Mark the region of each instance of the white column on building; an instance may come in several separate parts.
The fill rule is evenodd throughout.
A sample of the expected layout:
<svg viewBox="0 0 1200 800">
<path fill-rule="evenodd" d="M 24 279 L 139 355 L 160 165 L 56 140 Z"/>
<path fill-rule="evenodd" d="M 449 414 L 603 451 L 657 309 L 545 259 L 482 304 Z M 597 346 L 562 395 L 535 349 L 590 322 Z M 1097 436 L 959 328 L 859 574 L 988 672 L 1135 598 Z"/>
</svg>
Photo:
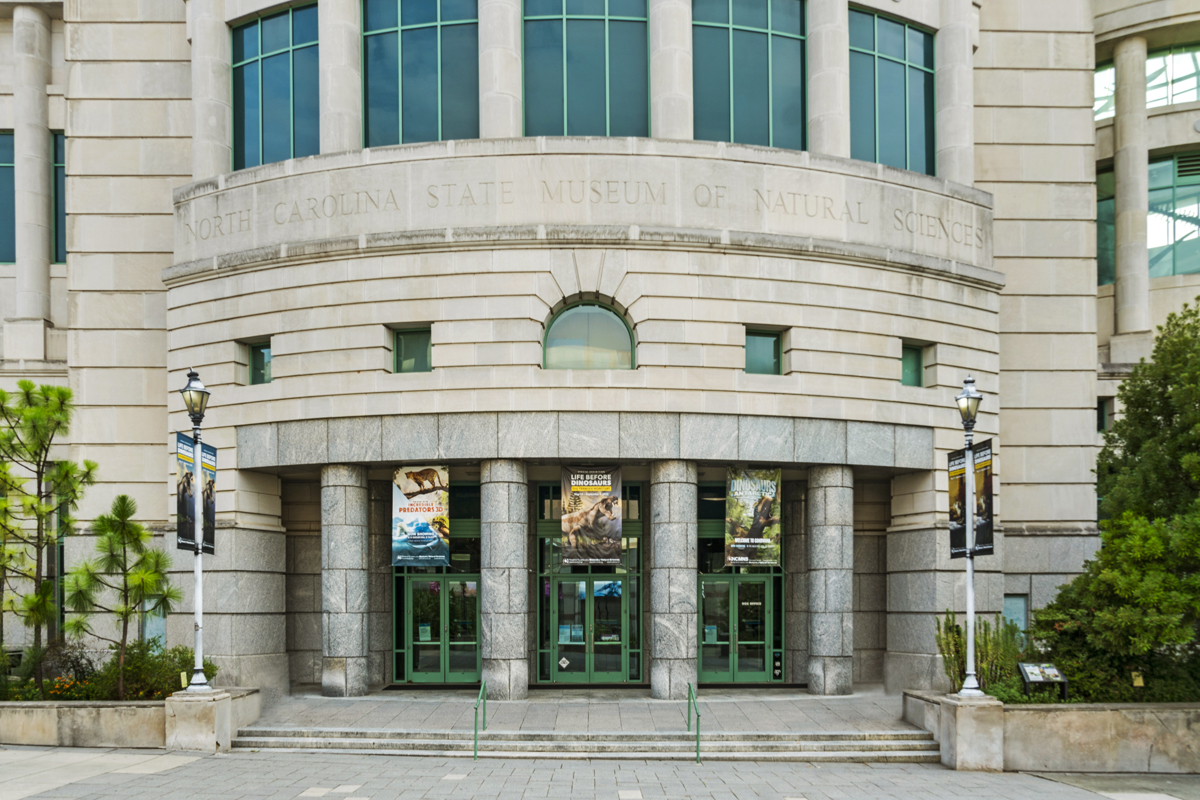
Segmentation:
<svg viewBox="0 0 1200 800">
<path fill-rule="evenodd" d="M 692 21 L 690 0 L 649 0 L 649 48 L 651 136 L 655 138 L 688 140 L 693 138 L 693 86 Z"/>
<path fill-rule="evenodd" d="M 974 184 L 974 103 L 972 23 L 973 12 L 972 0 L 940 0 L 941 25 L 935 37 L 935 79 L 937 148 L 936 159 L 936 174 L 942 178 L 968 186 Z"/>
<path fill-rule="evenodd" d="M 852 469 L 846 466 L 812 466 L 809 471 L 807 506 L 809 619 L 808 693 L 823 695 L 843 695 L 852 693 L 853 675 L 853 489 L 854 481 Z"/>
<path fill-rule="evenodd" d="M 15 316 L 5 322 L 4 355 L 7 360 L 45 361 L 46 357 L 46 329 L 50 316 L 50 276 L 52 220 L 51 187 L 52 169 L 47 86 L 50 80 L 50 20 L 42 9 L 31 6 L 16 6 L 13 11 L 13 34 L 14 166 L 16 281 Z"/>
<path fill-rule="evenodd" d="M 510 138 L 523 136 L 522 74 L 522 0 L 478 0 L 480 138 Z"/>
<path fill-rule="evenodd" d="M 1149 265 L 1147 235 L 1148 200 L 1148 159 L 1146 85 L 1147 44 L 1145 39 L 1135 36 L 1117 42 L 1114 53 L 1115 77 L 1114 161 L 1116 230 L 1115 329 L 1111 344 L 1110 360 L 1117 363 L 1136 362 L 1140 356 L 1149 354 L 1151 335 L 1149 311 Z"/>
<path fill-rule="evenodd" d="M 189 0 L 189 16 L 191 39 L 192 115 L 192 176 L 194 180 L 204 180 L 232 171 L 232 108 L 231 47 L 230 32 L 225 20 L 225 0 Z"/>
<path fill-rule="evenodd" d="M 363 143 L 362 44 L 361 13 L 361 0 L 323 0 L 318 4 L 320 77 L 319 84 L 320 122 L 320 153 L 331 153 L 362 148 Z"/>
<path fill-rule="evenodd" d="M 808 29 L 808 148 L 811 152 L 841 157 L 850 157 L 849 18 L 847 0 L 811 0 L 807 3 Z"/>
<path fill-rule="evenodd" d="M 482 677 L 487 685 L 487 697 L 494 700 L 518 700 L 527 697 L 530 672 L 526 647 L 529 611 L 528 488 L 524 462 L 517 460 L 488 460 L 481 463 L 481 638 Z"/>
</svg>

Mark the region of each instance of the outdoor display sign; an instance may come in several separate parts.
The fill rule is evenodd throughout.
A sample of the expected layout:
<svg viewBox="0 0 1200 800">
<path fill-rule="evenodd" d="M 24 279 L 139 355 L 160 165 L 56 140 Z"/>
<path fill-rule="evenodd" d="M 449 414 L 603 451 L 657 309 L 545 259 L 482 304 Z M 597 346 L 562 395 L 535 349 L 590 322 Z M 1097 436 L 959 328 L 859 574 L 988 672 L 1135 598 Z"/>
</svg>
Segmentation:
<svg viewBox="0 0 1200 800">
<path fill-rule="evenodd" d="M 400 467 L 395 470 L 393 478 L 392 549 L 392 566 L 427 567 L 449 566 L 450 558 L 449 543 L 448 466 L 429 467 Z M 419 636 L 428 633 L 419 631 Z"/>
<path fill-rule="evenodd" d="M 177 432 L 176 448 L 177 488 L 177 549 L 195 552 L 195 512 L 194 443 L 192 437 Z M 215 554 L 215 481 L 217 465 L 217 452 L 215 447 L 201 443 L 201 470 L 204 484 L 201 488 L 203 500 L 202 553 Z"/>
<path fill-rule="evenodd" d="M 780 566 L 780 508 L 781 469 L 743 469 L 731 467 L 727 471 L 725 555 L 726 566 Z"/>
<path fill-rule="evenodd" d="M 621 472 L 619 467 L 609 468 L 564 467 L 562 471 L 561 564 L 565 566 L 620 566 L 622 557 Z M 560 643 L 563 633 L 560 629 Z"/>
<path fill-rule="evenodd" d="M 994 553 L 992 444 L 990 439 L 973 445 L 975 474 L 975 555 L 990 555 Z M 950 452 L 948 465 L 949 479 L 951 558 L 964 558 L 967 554 L 965 516 L 966 495 L 965 474 L 966 453 L 965 449 Z"/>
<path fill-rule="evenodd" d="M 1059 685 L 1061 696 L 1064 701 L 1068 699 L 1068 679 L 1051 663 L 1030 663 L 1018 662 L 1018 669 L 1023 680 L 1026 696 L 1030 693 L 1031 686 L 1042 685 Z"/>
</svg>

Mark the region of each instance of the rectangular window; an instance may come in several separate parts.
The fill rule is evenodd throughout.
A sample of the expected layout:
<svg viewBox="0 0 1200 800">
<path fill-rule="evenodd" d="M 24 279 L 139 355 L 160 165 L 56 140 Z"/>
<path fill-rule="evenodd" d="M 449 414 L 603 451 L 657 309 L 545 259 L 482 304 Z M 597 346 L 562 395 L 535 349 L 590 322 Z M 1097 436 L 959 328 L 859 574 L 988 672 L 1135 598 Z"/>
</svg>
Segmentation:
<svg viewBox="0 0 1200 800">
<path fill-rule="evenodd" d="M 935 171 L 934 51 L 932 34 L 910 25 L 884 16 L 852 9 L 849 13 L 851 149 L 852 158 L 933 175 Z"/>
<path fill-rule="evenodd" d="M 923 381 L 924 375 L 923 346 L 904 344 L 902 348 L 902 368 L 901 381 L 902 385 L 920 387 L 924 385 Z"/>
<path fill-rule="evenodd" d="M 312 4 L 256 20 L 233 29 L 233 64 L 234 170 L 241 169 L 319 153 L 318 6 Z"/>
<path fill-rule="evenodd" d="M 270 383 L 272 378 L 271 362 L 272 358 L 270 342 L 255 344 L 249 346 L 250 364 L 250 384 L 254 385 Z"/>
<path fill-rule="evenodd" d="M 429 328 L 413 330 L 395 331 L 395 372 L 401 373 L 432 372 L 431 351 L 431 332 Z"/>
<path fill-rule="evenodd" d="M 1114 174 L 1112 170 L 1097 172 L 1097 208 L 1096 212 L 1097 258 L 1097 268 L 1098 286 L 1115 284 L 1115 185 Z"/>
<path fill-rule="evenodd" d="M 404 143 L 479 138 L 478 46 L 478 17 L 476 0 L 364 0 L 363 49 L 365 116 L 365 146 L 374 147 Z"/>
<path fill-rule="evenodd" d="M 66 264 L 66 220 L 65 187 L 65 134 L 54 132 L 52 146 L 53 171 L 52 182 L 53 210 L 53 263 Z"/>
<path fill-rule="evenodd" d="M 15 206 L 14 155 L 13 132 L 2 132 L 0 136 L 0 263 L 15 263 Z"/>
<path fill-rule="evenodd" d="M 1153 162 L 1149 166 L 1149 212 L 1147 220 L 1147 234 L 1149 254 L 1149 274 L 1151 278 L 1200 273 L 1200 152 L 1192 152 Z M 1112 283 L 1115 276 L 1115 263 L 1111 270 L 1102 258 L 1105 241 L 1101 237 L 1098 241 L 1098 284 Z M 1098 237 L 1110 235 L 1102 225 L 1106 211 L 1105 200 L 1097 199 Z M 1106 188 L 1101 179 L 1102 174 L 1097 177 L 1097 197 L 1106 197 Z M 1111 235 L 1115 249 L 1115 231 Z"/>
<path fill-rule="evenodd" d="M 1022 594 L 1005 594 L 1003 602 L 1003 615 L 1005 620 L 1016 624 L 1022 631 L 1026 631 L 1028 626 L 1028 595 Z"/>
<path fill-rule="evenodd" d="M 735 142 L 800 150 L 805 148 L 805 20 L 803 0 L 774 0 L 751 3 L 740 0 L 692 0 L 693 14 L 694 137 L 699 140 Z"/>
<path fill-rule="evenodd" d="M 1111 428 L 1113 413 L 1114 399 L 1101 397 L 1097 401 L 1097 432 L 1106 432 Z"/>
<path fill-rule="evenodd" d="M 648 18 L 646 0 L 526 0 L 524 8 L 524 135 L 529 136 L 550 135 L 649 136 Z"/>
<path fill-rule="evenodd" d="M 1151 108 L 1200 101 L 1200 43 L 1189 43 L 1150 53 L 1147 58 L 1146 69 L 1147 107 Z M 1099 109 L 1101 86 L 1097 83 L 1097 109 Z M 1113 116 L 1112 111 L 1106 116 Z"/>
<path fill-rule="evenodd" d="M 1097 67 L 1094 74 L 1094 120 L 1100 120 L 1113 117 L 1115 113 L 1115 71 L 1114 66 L 1111 63 Z"/>
<path fill-rule="evenodd" d="M 764 374 L 777 375 L 781 374 L 781 353 L 780 346 L 781 334 L 777 332 L 748 331 L 746 332 L 745 355 L 745 372 L 753 374 Z"/>
</svg>

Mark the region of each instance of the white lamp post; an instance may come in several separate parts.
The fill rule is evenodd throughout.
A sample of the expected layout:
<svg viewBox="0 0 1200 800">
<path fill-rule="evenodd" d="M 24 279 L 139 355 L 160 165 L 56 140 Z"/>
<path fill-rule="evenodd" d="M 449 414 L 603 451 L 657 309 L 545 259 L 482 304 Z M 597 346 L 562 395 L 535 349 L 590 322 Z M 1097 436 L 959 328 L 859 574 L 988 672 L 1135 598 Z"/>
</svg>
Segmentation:
<svg viewBox="0 0 1200 800">
<path fill-rule="evenodd" d="M 973 377 L 969 376 L 964 381 L 963 390 L 955 399 L 960 412 L 965 433 L 965 465 L 964 470 L 965 496 L 964 513 L 966 529 L 966 601 L 967 635 L 966 674 L 959 696 L 970 697 L 984 696 L 978 685 L 975 669 L 975 606 L 974 583 L 975 527 L 975 474 L 973 448 L 973 431 L 982 395 L 975 389 Z"/>
<path fill-rule="evenodd" d="M 193 425 L 194 517 L 194 671 L 186 691 L 193 692 L 212 692 L 204 673 L 202 635 L 203 597 L 202 582 L 203 528 L 203 487 L 201 427 L 210 394 L 201 381 L 197 372 L 189 370 L 187 384 L 180 390 Z"/>
</svg>

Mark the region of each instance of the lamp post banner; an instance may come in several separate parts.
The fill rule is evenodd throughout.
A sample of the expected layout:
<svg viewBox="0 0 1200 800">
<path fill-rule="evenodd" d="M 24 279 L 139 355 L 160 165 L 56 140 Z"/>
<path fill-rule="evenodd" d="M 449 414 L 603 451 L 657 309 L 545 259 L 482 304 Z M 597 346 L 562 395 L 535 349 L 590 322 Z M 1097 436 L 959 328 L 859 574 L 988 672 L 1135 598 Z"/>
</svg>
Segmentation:
<svg viewBox="0 0 1200 800">
<path fill-rule="evenodd" d="M 780 566 L 780 503 L 781 469 L 750 470 L 731 467 L 727 473 L 725 549 L 726 566 Z"/>
<path fill-rule="evenodd" d="M 194 441 L 192 437 L 177 432 L 176 446 L 177 490 L 177 550 L 195 551 L 195 538 L 194 500 L 196 491 L 194 473 Z M 202 497 L 203 503 L 203 553 L 215 554 L 215 482 L 217 466 L 217 452 L 215 447 L 201 443 L 201 470 L 203 477 Z"/>
<path fill-rule="evenodd" d="M 450 559 L 449 539 L 450 525 L 448 482 L 448 466 L 400 467 L 393 474 L 392 566 L 432 567 L 448 566 Z"/>
<path fill-rule="evenodd" d="M 989 555 L 994 554 L 992 444 L 990 439 L 973 445 L 975 481 L 975 555 Z M 965 475 L 966 469 L 966 449 L 949 452 L 948 462 L 950 513 L 950 536 L 951 558 L 965 558 L 967 553 L 965 517 L 966 493 Z"/>
<path fill-rule="evenodd" d="M 565 566 L 620 566 L 622 558 L 622 522 L 621 505 L 622 481 L 620 468 L 563 467 L 562 471 L 561 564 Z"/>
</svg>

